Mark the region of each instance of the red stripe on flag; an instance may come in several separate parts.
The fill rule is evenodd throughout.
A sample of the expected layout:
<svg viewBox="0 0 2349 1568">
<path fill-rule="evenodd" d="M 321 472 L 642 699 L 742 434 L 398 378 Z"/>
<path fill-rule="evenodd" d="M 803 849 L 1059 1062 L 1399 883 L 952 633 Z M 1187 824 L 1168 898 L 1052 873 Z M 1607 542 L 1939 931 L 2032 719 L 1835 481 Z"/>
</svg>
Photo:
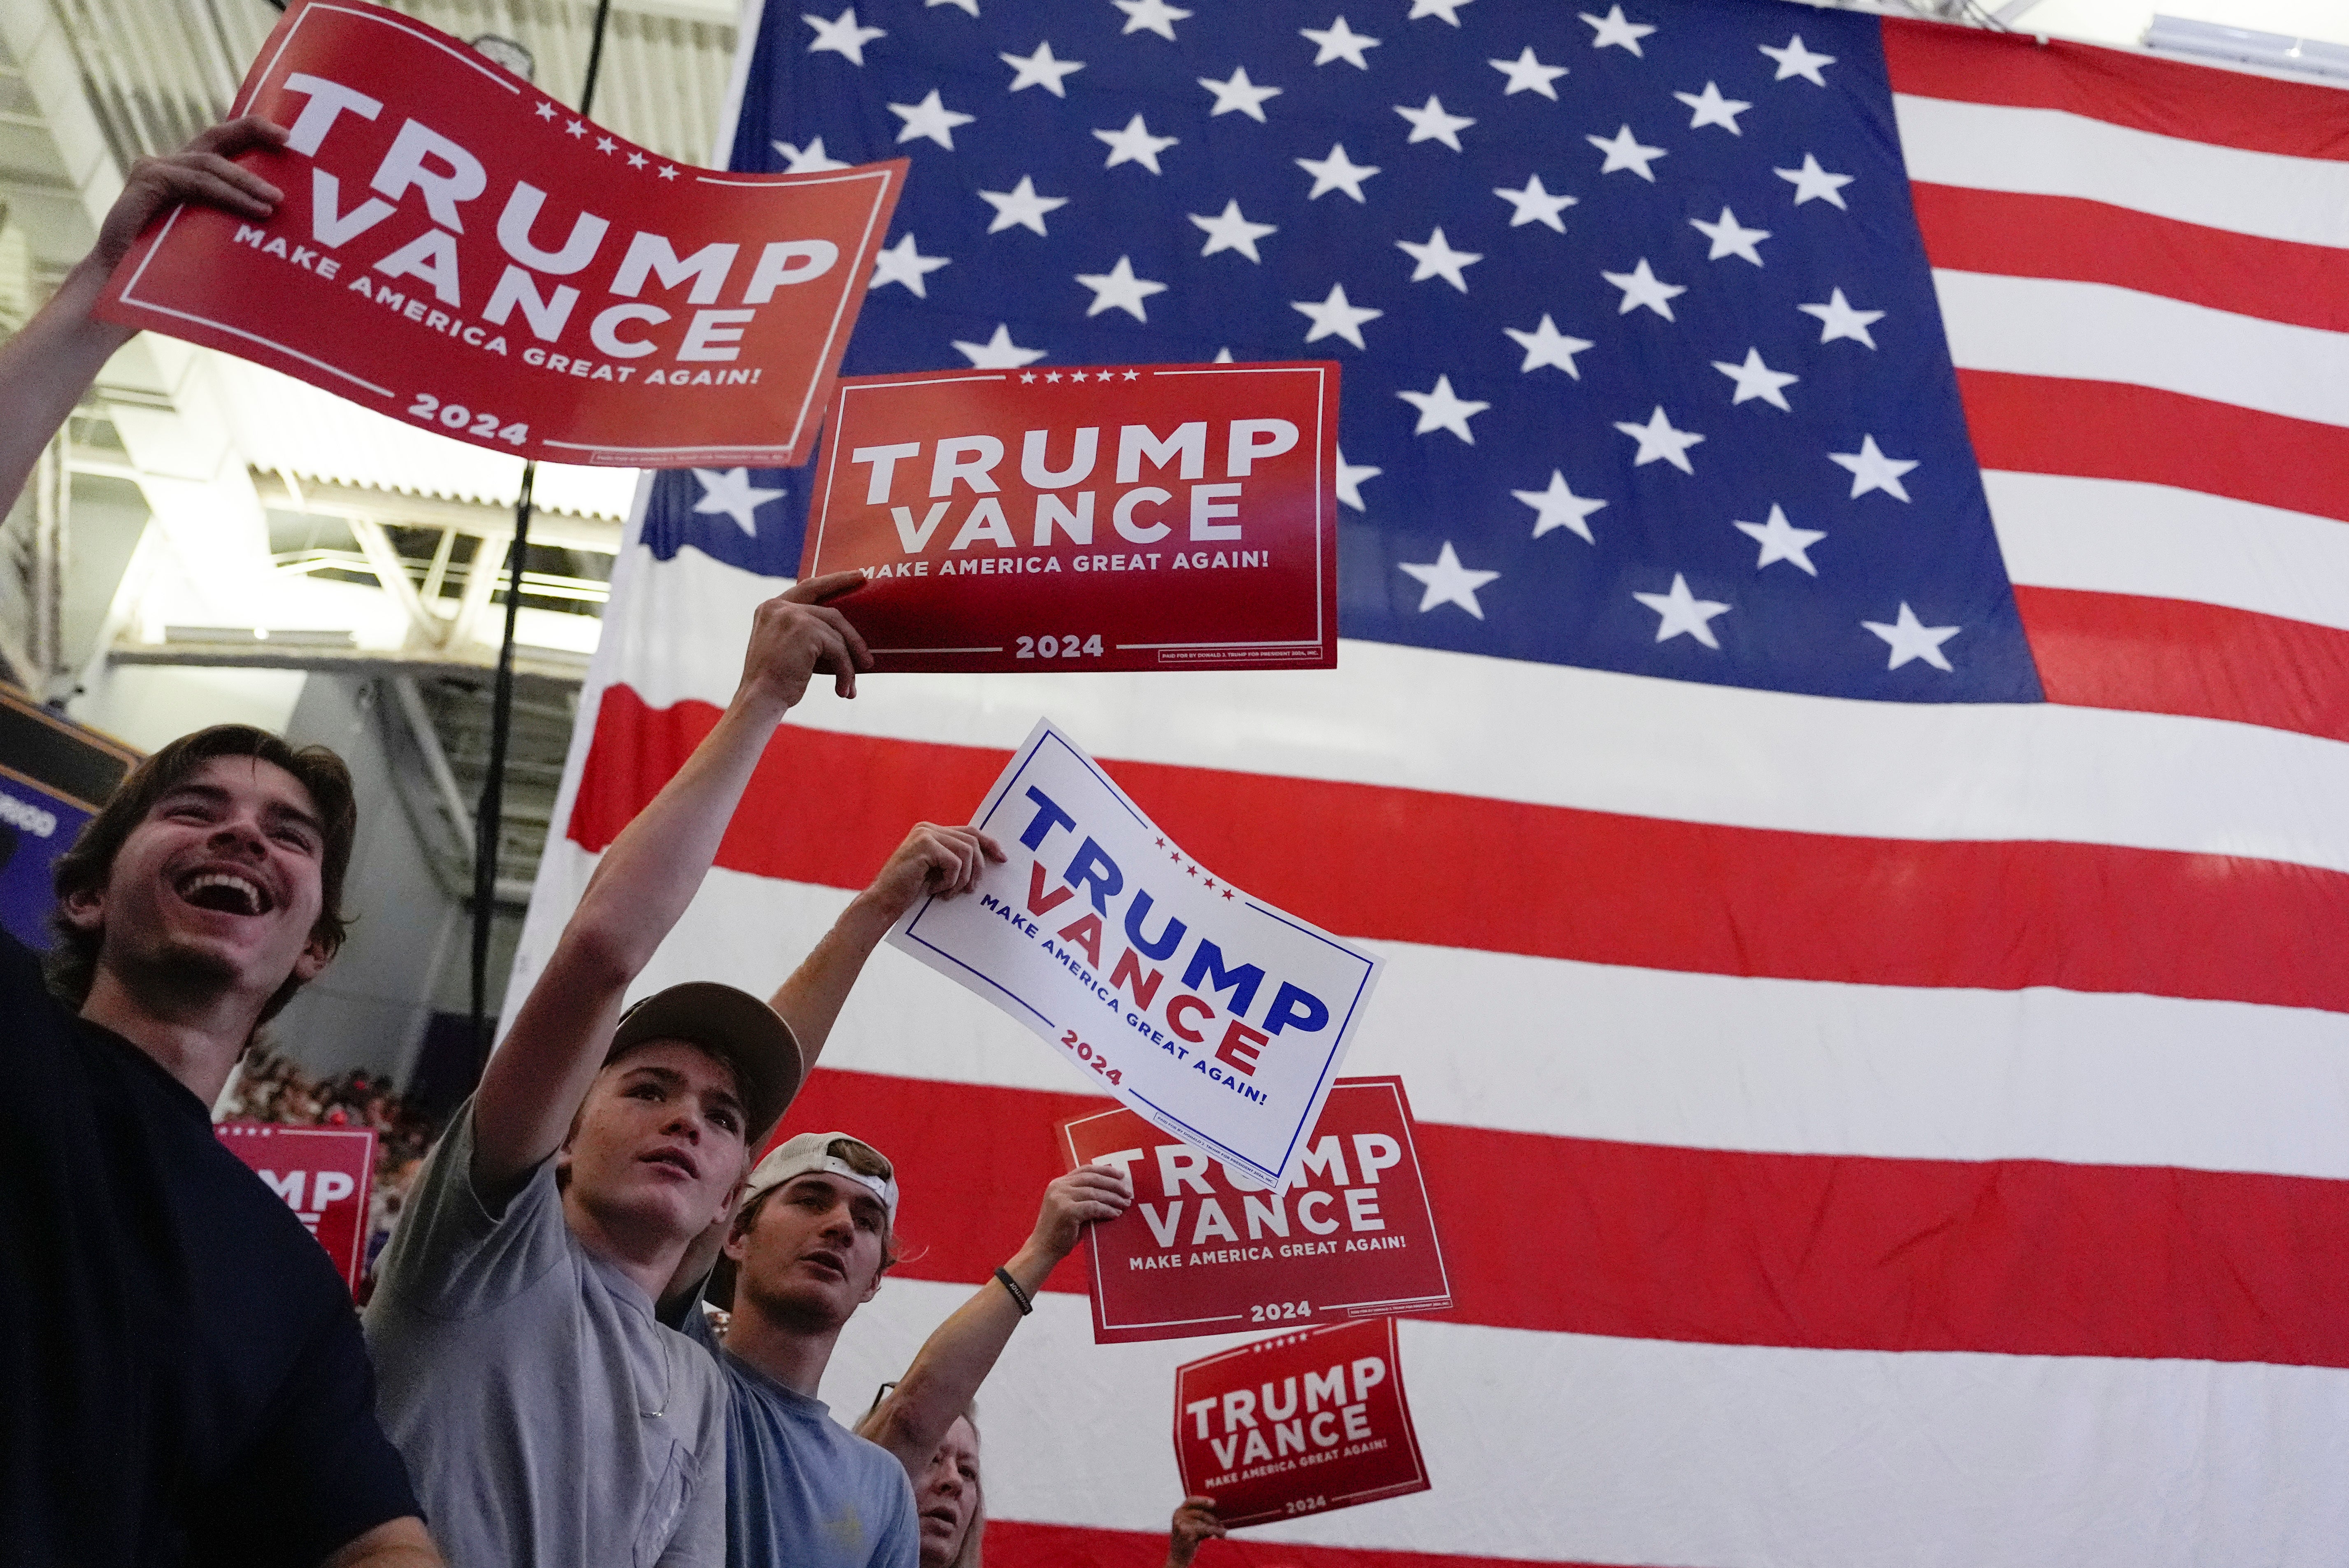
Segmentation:
<svg viewBox="0 0 2349 1568">
<path fill-rule="evenodd" d="M 2349 251 L 2251 236 L 2154 216 L 2106 203 L 2070 197 L 2002 192 L 1917 182 L 1909 187 L 1930 260 L 1934 267 L 1975 273 L 2104 284 L 2169 297 L 2231 313 L 2331 331 L 2349 330 Z"/>
<path fill-rule="evenodd" d="M 988 1519 L 985 1538 L 987 1554 L 1025 1568 L 1161 1568 L 1167 1555 L 1166 1532 L 1143 1532 Z M 1333 1547 L 1258 1540 L 1237 1534 L 1205 1549 L 1209 1568 L 1230 1564 L 1235 1568 L 1516 1568 L 1516 1561 L 1354 1547 Z M 1592 1564 L 1544 1560 L 1540 1568 L 1599 1568 Z M 1170 1518 L 1177 1483 L 1170 1462 L 1166 1478 Z"/>
<path fill-rule="evenodd" d="M 2249 151 L 2332 161 L 2349 161 L 2349 130 L 2337 88 L 2287 81 L 2076 43 L 2039 43 L 2027 34 L 1995 35 L 1940 24 L 1887 19 L 1882 28 L 1890 87 L 1897 93 L 2008 107 L 2060 110 L 2168 137 Z"/>
<path fill-rule="evenodd" d="M 2349 966 L 2339 961 L 2338 933 L 2349 928 L 2349 875 L 2267 860 L 2070 843 L 1875 839 L 1694 824 L 1402 789 L 1113 761 L 1109 772 L 1196 857 L 1253 892 L 1349 935 L 1671 971 L 1893 985 L 2139 992 L 2349 1011 Z M 719 849 L 719 863 L 738 872 L 844 888 L 862 888 L 914 820 L 967 821 L 1009 753 L 784 726 L 768 748 Z M 691 701 L 657 711 L 620 685 L 605 689 L 569 834 L 588 850 L 601 850 L 716 722 L 717 708 Z M 1335 845 L 1376 846 L 1376 853 L 1331 854 Z"/>
<path fill-rule="evenodd" d="M 1973 1162 L 1749 1153 L 1597 1141 L 1421 1123 L 1417 1140 L 1457 1302 L 1450 1320 L 1515 1329 L 1702 1343 L 1859 1350 L 1972 1352 L 2349 1366 L 2349 1327 L 2333 1282 L 2349 1261 L 2349 1183 L 2266 1175 L 2014 1160 Z M 1061 1171 L 1051 1129 L 1060 1119 L 1103 1103 L 1088 1096 L 818 1070 L 786 1120 L 790 1131 L 840 1128 L 868 1138 L 895 1160 L 905 1196 L 900 1225 L 909 1277 L 979 1285 L 1031 1230 L 1044 1185 Z M 1083 1292 L 1081 1253 L 1053 1274 L 1047 1289 Z"/>
<path fill-rule="evenodd" d="M 2349 632 L 2283 618 L 2191 601 L 2017 586 L 2016 601 L 2048 700 L 2068 705 L 2192 715 L 2255 724 L 2349 742 Z"/>
<path fill-rule="evenodd" d="M 1961 369 L 1957 377 L 1977 458 L 1982 469 L 2153 483 L 2349 522 L 2349 430 L 2139 386 Z"/>
</svg>

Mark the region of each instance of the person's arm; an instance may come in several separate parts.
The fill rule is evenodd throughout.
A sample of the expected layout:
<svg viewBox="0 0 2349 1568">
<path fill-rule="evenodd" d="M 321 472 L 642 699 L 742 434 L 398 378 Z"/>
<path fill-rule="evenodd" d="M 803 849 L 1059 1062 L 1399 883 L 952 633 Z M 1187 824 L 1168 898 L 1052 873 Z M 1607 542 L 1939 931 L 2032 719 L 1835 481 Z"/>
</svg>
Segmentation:
<svg viewBox="0 0 2349 1568">
<path fill-rule="evenodd" d="M 1189 1568 L 1202 1543 L 1206 1539 L 1226 1537 L 1229 1532 L 1217 1518 L 1212 1497 L 1201 1495 L 1185 1498 L 1173 1515 L 1165 1568 Z"/>
<path fill-rule="evenodd" d="M 389 1521 L 367 1532 L 324 1560 L 319 1568 L 446 1568 L 445 1561 L 438 1551 L 420 1519 L 411 1516 Z"/>
<path fill-rule="evenodd" d="M 190 201 L 207 202 L 241 216 L 265 220 L 283 196 L 278 188 L 231 160 L 253 149 L 283 145 L 286 132 L 268 120 L 249 117 L 211 127 L 174 154 L 135 162 L 89 253 L 70 271 L 50 299 L 0 350 L 0 498 L 12 504 L 45 447 L 109 359 L 134 333 L 132 328 L 100 320 L 92 313 L 111 272 L 143 230 L 171 204 Z"/>
<path fill-rule="evenodd" d="M 885 1403 L 859 1427 L 863 1434 L 896 1456 L 911 1479 L 920 1476 L 954 1420 L 968 1407 L 1024 1314 L 1000 1281 L 990 1280 L 930 1335 Z M 1049 1184 L 1035 1228 L 1027 1242 L 1004 1267 L 1031 1301 L 1050 1272 L 1075 1248 L 1084 1224 L 1115 1218 L 1128 1208 L 1133 1195 L 1131 1182 L 1120 1168 L 1088 1165 Z"/>
<path fill-rule="evenodd" d="M 740 687 L 723 715 L 676 775 L 612 843 L 483 1077 L 474 1104 L 471 1178 L 483 1197 L 496 1202 L 558 1148 L 601 1064 L 626 989 L 652 957 L 702 884 L 744 788 L 778 723 L 803 695 L 815 670 L 832 671 L 839 696 L 854 697 L 855 671 L 873 662 L 861 637 L 841 614 L 822 603 L 860 586 L 864 576 L 853 570 L 802 581 L 757 610 Z"/>
<path fill-rule="evenodd" d="M 975 887 L 988 861 L 1002 862 L 1006 856 L 993 839 L 971 827 L 924 823 L 916 824 L 867 888 L 858 895 L 773 996 L 770 1004 L 791 1025 L 807 1066 L 812 1069 L 865 961 L 890 928 L 923 896 L 956 897 Z"/>
</svg>

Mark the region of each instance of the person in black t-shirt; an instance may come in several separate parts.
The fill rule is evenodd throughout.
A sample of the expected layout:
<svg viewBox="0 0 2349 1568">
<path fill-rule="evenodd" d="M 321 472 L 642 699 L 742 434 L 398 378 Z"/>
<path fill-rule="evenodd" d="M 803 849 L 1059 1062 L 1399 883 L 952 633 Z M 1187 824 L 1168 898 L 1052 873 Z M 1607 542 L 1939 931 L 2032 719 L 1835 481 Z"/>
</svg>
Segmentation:
<svg viewBox="0 0 2349 1568">
<path fill-rule="evenodd" d="M 47 980 L 26 949 L 0 933 L 0 1557 L 16 1565 L 434 1568 L 439 1563 L 404 1469 L 374 1413 L 374 1376 L 347 1293 L 327 1258 L 285 1203 L 214 1139 L 208 1110 L 257 1027 L 331 961 L 344 933 L 338 905 L 356 820 L 348 774 L 333 753 L 232 724 L 181 738 L 136 768 L 57 867 L 58 941 Z"/>
</svg>

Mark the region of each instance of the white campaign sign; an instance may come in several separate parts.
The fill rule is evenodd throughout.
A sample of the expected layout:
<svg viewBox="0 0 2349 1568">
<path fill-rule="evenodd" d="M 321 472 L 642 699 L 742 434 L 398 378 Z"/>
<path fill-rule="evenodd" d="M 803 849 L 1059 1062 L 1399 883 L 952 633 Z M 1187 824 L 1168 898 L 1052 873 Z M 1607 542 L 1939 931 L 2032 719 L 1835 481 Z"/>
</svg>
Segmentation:
<svg viewBox="0 0 2349 1568">
<path fill-rule="evenodd" d="M 1237 889 L 1188 858 L 1078 745 L 1040 720 L 973 818 L 1008 852 L 1005 864 L 989 867 L 973 894 L 920 903 L 890 932 L 889 941 L 1018 1018 L 1137 1114 L 1266 1185 L 1278 1185 L 1317 1118 L 1381 965 L 1379 958 Z"/>
</svg>

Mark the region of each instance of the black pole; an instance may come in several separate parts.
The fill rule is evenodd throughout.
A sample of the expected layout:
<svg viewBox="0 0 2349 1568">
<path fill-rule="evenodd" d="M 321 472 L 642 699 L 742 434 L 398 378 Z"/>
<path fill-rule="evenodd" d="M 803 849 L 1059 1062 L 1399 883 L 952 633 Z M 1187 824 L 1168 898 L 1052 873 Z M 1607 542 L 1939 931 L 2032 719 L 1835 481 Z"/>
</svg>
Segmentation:
<svg viewBox="0 0 2349 1568">
<path fill-rule="evenodd" d="M 592 28 L 591 46 L 579 110 L 584 118 L 591 112 L 599 76 L 603 48 L 612 0 L 599 0 Z"/>
</svg>

